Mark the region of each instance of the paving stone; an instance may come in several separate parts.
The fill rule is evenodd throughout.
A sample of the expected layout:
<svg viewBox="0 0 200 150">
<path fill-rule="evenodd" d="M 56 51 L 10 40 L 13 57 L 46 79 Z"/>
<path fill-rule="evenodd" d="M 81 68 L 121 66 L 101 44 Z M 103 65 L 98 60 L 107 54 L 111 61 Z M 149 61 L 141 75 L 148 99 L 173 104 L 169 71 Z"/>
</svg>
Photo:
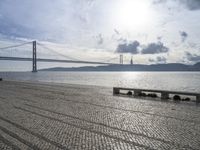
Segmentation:
<svg viewBox="0 0 200 150">
<path fill-rule="evenodd" d="M 0 149 L 10 149 L 14 148 L 25 149 L 75 149 L 79 150 L 114 149 L 118 150 L 129 149 L 200 149 L 200 107 L 193 103 L 182 103 L 178 104 L 173 102 L 162 102 L 158 100 L 141 99 L 135 98 L 113 96 L 111 88 L 106 87 L 60 84 L 38 83 L 7 81 L 0 82 Z"/>
</svg>

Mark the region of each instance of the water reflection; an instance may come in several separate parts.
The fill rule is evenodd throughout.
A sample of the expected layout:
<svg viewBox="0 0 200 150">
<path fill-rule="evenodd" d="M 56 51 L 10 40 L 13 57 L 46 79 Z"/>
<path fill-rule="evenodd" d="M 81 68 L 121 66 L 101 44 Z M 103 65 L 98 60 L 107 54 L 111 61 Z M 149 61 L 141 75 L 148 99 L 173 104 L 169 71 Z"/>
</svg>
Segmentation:
<svg viewBox="0 0 200 150">
<path fill-rule="evenodd" d="M 49 82 L 64 83 L 80 84 L 87 85 L 95 85 L 112 87 L 115 86 L 129 87 L 138 88 L 145 88 L 154 89 L 187 91 L 200 92 L 200 72 L 41 72 L 35 73 L 27 72 L 21 73 L 23 72 L 13 73 L 2 73 L 1 71 L 0 76 L 10 80 L 21 80 Z"/>
</svg>

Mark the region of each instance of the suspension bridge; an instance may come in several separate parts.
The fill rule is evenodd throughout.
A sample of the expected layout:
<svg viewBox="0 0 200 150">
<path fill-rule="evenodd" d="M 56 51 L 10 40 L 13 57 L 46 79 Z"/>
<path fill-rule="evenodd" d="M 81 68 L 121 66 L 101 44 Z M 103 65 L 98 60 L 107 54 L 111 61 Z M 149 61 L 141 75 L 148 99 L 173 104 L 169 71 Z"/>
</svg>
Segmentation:
<svg viewBox="0 0 200 150">
<path fill-rule="evenodd" d="M 88 61 L 76 59 L 62 54 L 58 52 L 53 49 L 52 49 L 41 43 L 34 41 L 30 41 L 32 42 L 28 42 L 11 46 L 3 47 L 0 48 L 1 51 L 4 51 L 9 49 L 13 50 L 13 49 L 17 52 L 16 48 L 19 48 L 26 45 L 32 45 L 31 52 L 32 50 L 32 57 L 12 56 L 4 56 L 0 54 L 0 60 L 17 61 L 32 61 L 32 72 L 37 72 L 37 62 L 50 62 L 67 63 L 72 63 L 89 64 L 95 64 L 106 65 L 117 64 L 115 63 L 111 63 L 108 61 L 115 59 L 116 59 L 116 57 L 105 61 L 105 62 L 92 61 Z M 38 54 L 37 47 L 39 46 L 48 50 L 48 51 L 52 51 L 65 58 L 65 59 L 46 58 L 38 58 Z"/>
</svg>

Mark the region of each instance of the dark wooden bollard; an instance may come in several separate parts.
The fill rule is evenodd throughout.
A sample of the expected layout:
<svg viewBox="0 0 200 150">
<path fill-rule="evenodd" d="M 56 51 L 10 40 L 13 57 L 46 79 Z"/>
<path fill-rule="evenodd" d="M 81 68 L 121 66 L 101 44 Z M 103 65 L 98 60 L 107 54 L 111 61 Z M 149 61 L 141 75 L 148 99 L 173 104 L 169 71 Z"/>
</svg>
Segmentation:
<svg viewBox="0 0 200 150">
<path fill-rule="evenodd" d="M 120 92 L 119 88 L 115 88 L 114 86 L 113 91 L 113 95 L 120 94 Z"/>
<path fill-rule="evenodd" d="M 144 92 L 138 94 L 140 95 L 138 96 L 145 97 L 147 96 L 146 93 L 142 93 Z"/>
<path fill-rule="evenodd" d="M 178 95 L 174 95 L 173 100 L 176 101 L 181 101 L 181 97 Z"/>
<path fill-rule="evenodd" d="M 182 101 L 190 101 L 191 100 L 188 96 L 187 98 L 183 98 Z"/>
<path fill-rule="evenodd" d="M 169 99 L 169 93 L 167 92 L 161 92 L 161 99 L 165 100 Z"/>
<path fill-rule="evenodd" d="M 196 96 L 196 102 L 199 103 L 200 103 L 200 94 Z"/>
<path fill-rule="evenodd" d="M 157 94 L 153 93 L 149 93 L 147 96 L 149 97 L 156 98 L 158 97 Z"/>
<path fill-rule="evenodd" d="M 130 91 L 128 91 L 127 94 L 127 95 L 131 96 L 129 95 L 133 95 L 134 94 Z"/>
<path fill-rule="evenodd" d="M 1 79 L 0 77 L 0 81 L 3 81 L 2 77 Z"/>
</svg>

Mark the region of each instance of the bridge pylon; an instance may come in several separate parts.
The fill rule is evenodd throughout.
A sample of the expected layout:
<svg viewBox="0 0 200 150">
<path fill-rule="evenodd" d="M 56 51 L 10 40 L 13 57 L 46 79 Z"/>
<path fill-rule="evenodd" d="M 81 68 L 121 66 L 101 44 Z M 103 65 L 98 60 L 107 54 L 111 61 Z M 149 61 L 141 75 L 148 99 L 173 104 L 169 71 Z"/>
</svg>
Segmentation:
<svg viewBox="0 0 200 150">
<path fill-rule="evenodd" d="M 36 41 L 33 41 L 33 60 L 32 58 L 33 67 L 32 72 L 37 72 L 37 59 L 36 46 Z"/>
</svg>

